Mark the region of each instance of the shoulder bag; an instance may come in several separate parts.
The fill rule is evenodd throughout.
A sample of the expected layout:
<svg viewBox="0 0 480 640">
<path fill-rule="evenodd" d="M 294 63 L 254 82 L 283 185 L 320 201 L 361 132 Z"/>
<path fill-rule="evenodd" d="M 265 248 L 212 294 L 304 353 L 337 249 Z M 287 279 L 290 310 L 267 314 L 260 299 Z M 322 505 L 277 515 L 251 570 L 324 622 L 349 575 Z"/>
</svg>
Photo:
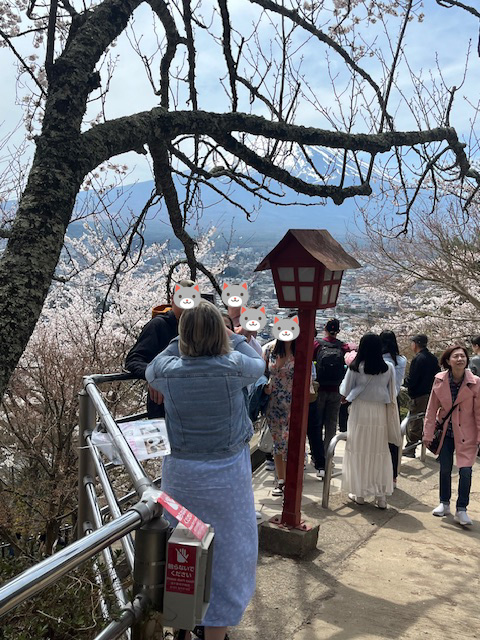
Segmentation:
<svg viewBox="0 0 480 640">
<path fill-rule="evenodd" d="M 451 408 L 441 422 L 436 420 L 434 434 L 431 443 L 427 447 L 430 451 L 436 455 L 438 451 L 443 433 L 444 425 L 453 412 L 453 411 L 457 404 L 453 404 Z"/>
<path fill-rule="evenodd" d="M 265 453 L 272 453 L 273 449 L 273 440 L 267 421 L 264 416 L 262 420 L 262 425 L 260 431 L 260 435 L 258 443 L 258 449 Z"/>
</svg>

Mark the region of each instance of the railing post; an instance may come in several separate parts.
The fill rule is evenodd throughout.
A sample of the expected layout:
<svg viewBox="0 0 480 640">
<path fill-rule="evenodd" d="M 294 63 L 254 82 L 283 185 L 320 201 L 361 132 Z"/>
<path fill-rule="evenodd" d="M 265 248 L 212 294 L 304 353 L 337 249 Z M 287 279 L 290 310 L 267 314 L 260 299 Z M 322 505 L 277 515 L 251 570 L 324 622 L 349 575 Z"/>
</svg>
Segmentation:
<svg viewBox="0 0 480 640">
<path fill-rule="evenodd" d="M 161 516 L 155 518 L 140 528 L 135 535 L 135 559 L 133 576 L 134 580 L 133 589 L 134 597 L 140 594 L 148 600 L 149 606 L 143 617 L 132 628 L 132 640 L 161 640 L 163 636 L 163 601 L 167 542 L 169 530 L 169 525 L 165 517 Z"/>
<path fill-rule="evenodd" d="M 323 481 L 322 507 L 327 509 L 329 504 L 330 490 L 330 486 L 333 468 L 333 459 L 336 446 L 340 440 L 347 440 L 347 432 L 339 432 L 330 441 L 326 454 L 325 474 Z"/>
<path fill-rule="evenodd" d="M 77 523 L 77 539 L 81 538 L 85 535 L 84 528 L 84 522 L 92 520 L 87 492 L 84 483 L 85 476 L 95 477 L 95 468 L 85 436 L 85 431 L 91 431 L 95 428 L 96 416 L 95 408 L 90 398 L 83 389 L 79 394 L 79 425 L 78 448 L 78 500 Z"/>
</svg>

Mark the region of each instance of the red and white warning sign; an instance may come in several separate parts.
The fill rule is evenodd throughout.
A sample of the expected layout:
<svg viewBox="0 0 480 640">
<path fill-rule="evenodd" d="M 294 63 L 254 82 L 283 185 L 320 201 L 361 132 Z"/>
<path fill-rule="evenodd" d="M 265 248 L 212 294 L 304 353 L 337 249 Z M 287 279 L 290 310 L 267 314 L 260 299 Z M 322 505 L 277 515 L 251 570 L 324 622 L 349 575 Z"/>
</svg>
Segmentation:
<svg viewBox="0 0 480 640">
<path fill-rule="evenodd" d="M 167 511 L 187 528 L 188 528 L 197 539 L 202 540 L 208 530 L 208 526 L 196 516 L 169 496 L 166 492 L 160 491 L 157 500 Z"/>
<path fill-rule="evenodd" d="M 197 547 L 191 546 L 185 546 L 180 544 L 170 543 L 168 546 L 168 551 L 165 588 L 167 592 L 179 593 L 192 596 L 195 592 L 195 580 Z"/>
</svg>

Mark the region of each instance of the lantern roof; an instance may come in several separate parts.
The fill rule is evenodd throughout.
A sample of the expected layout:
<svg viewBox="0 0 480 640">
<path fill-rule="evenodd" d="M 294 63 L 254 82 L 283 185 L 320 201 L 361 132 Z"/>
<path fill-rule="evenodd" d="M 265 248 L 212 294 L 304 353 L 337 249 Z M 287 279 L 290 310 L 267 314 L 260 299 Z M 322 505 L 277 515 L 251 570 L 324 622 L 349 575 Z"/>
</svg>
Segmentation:
<svg viewBox="0 0 480 640">
<path fill-rule="evenodd" d="M 361 266 L 358 261 L 346 252 L 343 248 L 331 235 L 326 229 L 289 229 L 282 239 L 259 264 L 254 271 L 259 271 L 271 269 L 271 260 L 277 263 L 277 254 L 281 254 L 287 251 L 289 252 L 296 249 L 295 245 L 299 245 L 315 259 L 332 271 L 361 268 Z"/>
</svg>

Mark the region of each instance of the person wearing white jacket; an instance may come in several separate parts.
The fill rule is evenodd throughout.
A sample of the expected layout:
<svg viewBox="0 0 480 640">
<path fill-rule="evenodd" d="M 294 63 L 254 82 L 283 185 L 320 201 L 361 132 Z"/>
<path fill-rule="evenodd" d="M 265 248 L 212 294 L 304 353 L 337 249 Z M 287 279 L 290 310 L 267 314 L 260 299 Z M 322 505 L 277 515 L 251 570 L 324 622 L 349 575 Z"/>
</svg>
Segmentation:
<svg viewBox="0 0 480 640">
<path fill-rule="evenodd" d="M 389 440 L 400 445 L 400 426 L 396 401 L 396 388 L 394 365 L 385 362 L 382 355 L 382 344 L 378 334 L 368 333 L 361 338 L 356 357 L 349 366 L 340 388 L 340 393 L 345 401 L 351 402 L 347 428 L 347 436 L 342 477 L 342 490 L 349 494 L 349 498 L 358 504 L 364 504 L 365 498 L 373 496 L 377 507 L 383 509 L 387 507 L 386 496 L 393 493 L 393 473 L 392 462 L 388 446 Z"/>
</svg>

